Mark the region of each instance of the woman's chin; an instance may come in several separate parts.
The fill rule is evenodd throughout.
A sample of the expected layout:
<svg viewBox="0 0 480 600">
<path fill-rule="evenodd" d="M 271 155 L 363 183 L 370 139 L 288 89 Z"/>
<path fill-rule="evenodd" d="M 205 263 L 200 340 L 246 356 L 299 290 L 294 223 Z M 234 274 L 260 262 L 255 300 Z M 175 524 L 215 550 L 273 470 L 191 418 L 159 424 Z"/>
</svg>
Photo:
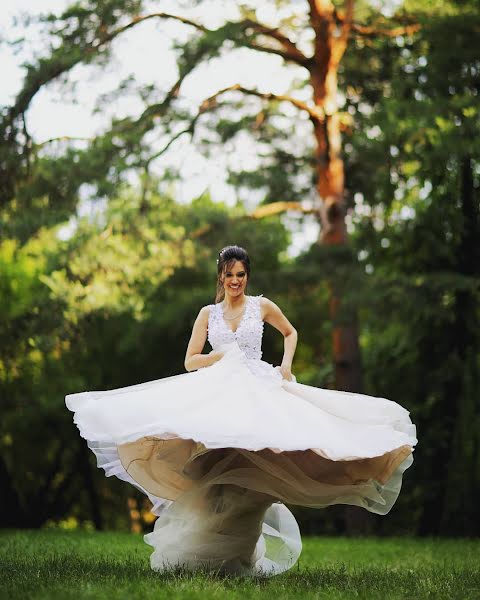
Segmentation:
<svg viewBox="0 0 480 600">
<path fill-rule="evenodd" d="M 227 288 L 226 293 L 231 296 L 234 297 L 236 297 L 242 294 L 244 290 L 242 289 L 244 288 L 239 288 L 238 290 L 230 289 L 232 288 Z"/>
</svg>

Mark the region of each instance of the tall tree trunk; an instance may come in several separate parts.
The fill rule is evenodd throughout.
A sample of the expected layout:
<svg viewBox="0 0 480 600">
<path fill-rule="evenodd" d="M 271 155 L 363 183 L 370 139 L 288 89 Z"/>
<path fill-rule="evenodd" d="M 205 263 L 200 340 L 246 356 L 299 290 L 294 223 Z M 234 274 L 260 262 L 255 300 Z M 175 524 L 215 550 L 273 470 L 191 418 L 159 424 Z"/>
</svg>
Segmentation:
<svg viewBox="0 0 480 600">
<path fill-rule="evenodd" d="M 338 68 L 347 45 L 349 30 L 353 13 L 353 0 L 346 0 L 346 18 L 340 31 L 335 19 L 335 8 L 331 0 L 310 0 L 310 13 L 312 27 L 315 33 L 315 49 L 313 58 L 309 67 L 314 103 L 318 110 L 318 118 L 313 121 L 316 144 L 317 189 L 321 204 L 320 214 L 321 230 L 319 243 L 325 245 L 349 245 L 345 219 L 345 189 L 344 164 L 341 156 L 342 146 L 339 114 L 337 101 L 338 89 Z M 343 290 L 339 282 L 331 280 L 329 284 L 330 294 L 329 306 L 332 325 L 332 345 L 335 373 L 336 389 L 354 392 L 363 392 L 357 317 L 355 311 L 346 312 L 342 307 Z M 345 526 L 348 534 L 356 534 L 371 530 L 372 522 L 365 511 L 356 507 L 345 507 Z"/>
<path fill-rule="evenodd" d="M 347 16 L 340 31 L 335 19 L 335 8 L 330 0 L 310 0 L 310 13 L 312 27 L 315 33 L 315 52 L 309 67 L 314 103 L 318 110 L 318 118 L 314 120 L 314 130 L 316 146 L 317 190 L 322 203 L 320 211 L 321 229 L 320 243 L 326 245 L 348 245 L 348 239 L 345 220 L 345 191 L 344 164 L 341 156 L 342 144 L 337 99 L 338 90 L 337 75 L 340 62 L 347 45 L 350 24 L 353 14 L 353 1 L 346 1 L 346 10 Z M 339 315 L 342 308 L 342 291 L 338 284 L 331 282 L 330 316 L 333 324 L 333 351 L 337 389 L 358 392 L 362 392 L 361 362 L 358 336 L 357 317 L 355 313 Z"/>
<path fill-rule="evenodd" d="M 454 367 L 450 389 L 453 393 L 445 400 L 455 407 L 449 462 L 446 472 L 445 492 L 439 526 L 440 533 L 473 536 L 480 533 L 477 511 L 480 477 L 480 410 L 479 406 L 480 380 L 477 363 L 480 323 L 478 317 L 478 309 L 474 291 L 467 288 L 456 290 L 454 309 L 455 316 L 453 338 L 458 361 Z M 478 241 L 480 234 L 480 217 L 478 208 L 475 202 L 471 157 L 464 157 L 460 165 L 461 185 L 461 208 L 463 220 L 462 234 L 458 249 L 457 271 L 473 280 L 479 272 L 480 251 Z"/>
</svg>

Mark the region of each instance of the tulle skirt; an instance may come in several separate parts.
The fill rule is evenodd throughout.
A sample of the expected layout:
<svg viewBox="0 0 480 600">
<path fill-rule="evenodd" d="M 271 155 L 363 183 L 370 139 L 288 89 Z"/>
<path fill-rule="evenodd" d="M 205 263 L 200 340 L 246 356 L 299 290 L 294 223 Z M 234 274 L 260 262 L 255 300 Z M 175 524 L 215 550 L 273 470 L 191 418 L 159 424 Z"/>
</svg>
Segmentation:
<svg viewBox="0 0 480 600">
<path fill-rule="evenodd" d="M 403 473 L 412 464 L 417 432 L 408 411 L 393 401 L 361 394 L 323 389 L 283 380 L 278 370 L 264 361 L 247 359 L 236 343 L 228 345 L 223 358 L 212 366 L 192 372 L 115 390 L 83 392 L 66 396 L 66 406 L 75 413 L 74 421 L 108 477 L 115 476 L 134 485 L 150 498 L 157 518 L 153 531 L 143 537 L 153 548 L 150 565 L 157 571 L 180 565 L 188 569 L 205 567 L 232 574 L 278 574 L 294 566 L 301 552 L 301 538 L 295 519 L 284 503 L 315 508 L 338 504 L 361 506 L 370 512 L 384 515 L 390 511 L 400 492 Z"/>
</svg>

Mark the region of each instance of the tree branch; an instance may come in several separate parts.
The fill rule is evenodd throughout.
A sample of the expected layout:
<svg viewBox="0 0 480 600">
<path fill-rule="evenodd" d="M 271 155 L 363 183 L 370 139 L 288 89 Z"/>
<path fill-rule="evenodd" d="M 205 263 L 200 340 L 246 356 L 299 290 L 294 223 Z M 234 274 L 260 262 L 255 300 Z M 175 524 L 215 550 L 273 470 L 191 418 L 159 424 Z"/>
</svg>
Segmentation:
<svg viewBox="0 0 480 600">
<path fill-rule="evenodd" d="M 162 116 L 167 111 L 171 101 L 177 97 L 182 83 L 186 75 L 185 74 L 177 80 L 170 89 L 161 103 L 150 106 L 144 110 L 144 111 L 135 122 L 136 125 L 140 125 L 143 122 L 158 116 Z M 45 141 L 33 144 L 34 148 L 39 148 L 51 143 L 58 141 L 80 141 L 95 142 L 99 136 L 91 137 L 63 136 L 46 139 Z M 173 139 L 169 141 L 166 147 L 157 154 L 159 155 L 166 151 L 171 144 L 185 131 L 179 133 Z"/>
<path fill-rule="evenodd" d="M 357 24 L 352 24 L 352 30 L 361 35 L 362 36 L 371 37 L 378 36 L 395 37 L 405 35 L 412 35 L 421 29 L 421 24 L 417 23 L 413 23 L 410 25 L 400 26 L 389 29 L 375 27 L 373 26 L 365 26 Z"/>
<path fill-rule="evenodd" d="M 165 145 L 162 149 L 151 156 L 145 161 L 147 165 L 165 153 L 175 141 L 185 134 L 189 133 L 193 135 L 195 126 L 198 119 L 200 115 L 198 113 L 192 120 L 189 126 L 183 130 L 174 135 Z"/>
<path fill-rule="evenodd" d="M 138 16 L 124 26 L 118 28 L 109 34 L 105 35 L 94 47 L 96 49 L 111 41 L 120 34 L 137 25 L 153 18 L 170 19 L 178 21 L 184 24 L 189 25 L 203 32 L 210 32 L 210 30 L 203 25 L 195 21 L 181 16 L 163 12 L 156 12 L 141 16 L 141 15 Z"/>
<path fill-rule="evenodd" d="M 297 47 L 295 43 L 277 28 L 272 28 L 251 19 L 247 19 L 239 23 L 248 35 L 248 28 L 275 40 L 280 43 L 284 50 L 261 45 L 254 42 L 246 43 L 245 45 L 259 51 L 273 53 L 280 55 L 286 60 L 294 62 L 305 67 L 309 63 L 309 58 Z"/>
<path fill-rule="evenodd" d="M 277 28 L 272 28 L 250 19 L 247 19 L 241 23 L 247 28 L 251 27 L 253 29 L 280 42 L 284 47 L 294 53 L 298 53 L 299 59 L 306 59 L 305 55 L 301 52 L 293 41 L 284 34 Z"/>
<path fill-rule="evenodd" d="M 262 34 L 272 38 L 280 42 L 284 49 L 271 48 L 252 41 L 246 41 L 238 42 L 242 45 L 261 52 L 272 53 L 282 56 L 286 60 L 304 66 L 308 63 L 308 59 L 287 36 L 275 28 L 271 28 L 267 26 L 250 19 L 247 19 L 238 23 L 245 31 L 250 28 Z M 172 19 L 193 27 L 205 33 L 214 33 L 214 31 L 197 22 L 187 18 L 163 12 L 159 12 L 142 16 L 138 16 L 129 23 L 116 30 L 107 36 L 98 44 L 98 48 L 113 39 L 121 33 L 143 22 L 153 18 Z"/>
<path fill-rule="evenodd" d="M 341 32 L 339 38 L 337 38 L 333 47 L 333 59 L 338 66 L 345 52 L 352 27 L 353 22 L 354 4 L 354 0 L 345 0 L 345 16 L 340 26 Z"/>
<path fill-rule="evenodd" d="M 409 17 L 403 18 L 394 17 L 395 20 L 400 21 L 404 20 L 404 24 L 391 28 L 387 28 L 376 25 L 369 26 L 351 22 L 351 30 L 361 36 L 372 37 L 377 35 L 390 37 L 394 37 L 404 35 L 410 35 L 417 32 L 421 29 L 421 24 L 412 20 Z M 335 18 L 338 23 L 343 25 L 349 18 L 348 13 L 344 13 L 343 11 L 335 10 Z"/>
<path fill-rule="evenodd" d="M 245 88 L 238 84 L 219 90 L 219 91 L 204 100 L 200 105 L 197 113 L 192 119 L 189 125 L 184 129 L 173 136 L 162 149 L 151 156 L 147 162 L 149 163 L 165 153 L 171 145 L 183 135 L 189 133 L 193 135 L 197 122 L 202 114 L 218 107 L 217 98 L 229 91 L 239 91 L 246 94 L 252 95 L 267 100 L 287 101 L 291 103 L 301 110 L 306 110 L 309 114 L 311 119 L 319 119 L 324 114 L 319 111 L 292 97 L 281 95 L 277 95 L 270 93 L 262 93 L 255 90 Z"/>
<path fill-rule="evenodd" d="M 300 202 L 292 201 L 279 201 L 266 204 L 256 208 L 254 211 L 248 214 L 239 216 L 234 220 L 241 221 L 265 218 L 291 210 L 304 213 L 305 214 L 318 214 L 318 209 L 303 207 Z M 214 227 L 210 224 L 206 224 L 189 233 L 189 237 L 192 239 L 197 239 L 211 232 Z"/>
<path fill-rule="evenodd" d="M 45 69 L 43 74 L 38 71 L 32 77 L 30 86 L 20 92 L 14 105 L 9 108 L 7 122 L 11 124 L 20 115 L 26 111 L 30 103 L 33 98 L 43 86 L 67 72 L 77 64 L 83 61 L 85 56 L 88 56 L 97 52 L 122 33 L 141 23 L 153 18 L 173 19 L 196 28 L 201 31 L 208 32 L 209 30 L 204 26 L 189 19 L 180 16 L 167 13 L 153 13 L 143 16 L 139 16 L 128 23 L 100 37 L 97 41 L 86 45 L 82 55 L 74 54 L 72 60 L 64 60 L 56 61 L 51 57 L 51 64 Z"/>
<path fill-rule="evenodd" d="M 328 12 L 335 10 L 331 0 L 308 0 L 308 2 L 312 19 L 313 20 L 321 19 L 322 12 L 330 11 Z"/>
<path fill-rule="evenodd" d="M 322 121 L 325 115 L 323 110 L 320 107 L 310 106 L 304 102 L 287 95 L 279 95 L 271 93 L 265 93 L 252 89 L 246 88 L 238 84 L 236 84 L 220 90 L 208 98 L 204 100 L 200 106 L 200 111 L 204 112 L 216 106 L 216 99 L 221 95 L 230 91 L 239 91 L 245 94 L 255 96 L 268 101 L 285 101 L 290 103 L 300 110 L 306 111 L 309 115 L 311 120 L 317 122 Z"/>
<path fill-rule="evenodd" d="M 277 201 L 258 207 L 249 215 L 251 218 L 258 219 L 263 218 L 291 210 L 295 211 L 299 211 L 305 214 L 318 214 L 318 209 L 304 207 L 300 202 L 290 201 Z"/>
<path fill-rule="evenodd" d="M 255 44 L 252 46 L 259 51 L 282 53 L 283 56 L 300 64 L 307 63 L 308 59 L 290 39 L 277 28 L 272 28 L 251 19 L 246 19 L 237 23 L 246 33 L 249 28 L 273 39 L 279 42 L 283 46 L 284 51 L 278 50 L 274 48 L 270 48 Z M 121 28 L 111 34 L 112 38 L 124 31 L 140 23 L 153 18 L 173 19 L 193 27 L 206 33 L 213 33 L 214 31 L 197 22 L 190 19 L 168 13 L 160 12 L 137 17 Z M 109 35 L 102 43 L 108 40 Z"/>
<path fill-rule="evenodd" d="M 179 79 L 175 82 L 171 88 L 167 93 L 163 101 L 160 103 L 155 104 L 147 107 L 140 116 L 135 123 L 139 123 L 150 118 L 163 115 L 169 107 L 172 101 L 178 97 L 181 86 L 185 78 L 191 69 L 190 70 L 182 74 Z"/>
<path fill-rule="evenodd" d="M 34 147 L 42 147 L 48 144 L 59 141 L 87 141 L 91 142 L 96 138 L 92 137 L 86 137 L 66 136 L 60 136 L 58 137 L 50 138 L 41 142 L 33 143 Z"/>
<path fill-rule="evenodd" d="M 306 57 L 300 61 L 296 55 L 285 50 L 280 49 L 262 45 L 252 41 L 246 41 L 241 43 L 242 46 L 264 53 L 275 54 L 283 58 L 285 61 L 292 62 L 300 66 L 308 67 L 309 61 L 310 59 Z"/>
<path fill-rule="evenodd" d="M 166 152 L 171 145 L 183 135 L 189 133 L 193 135 L 197 122 L 203 114 L 218 107 L 217 99 L 222 95 L 230 91 L 239 91 L 245 94 L 252 95 L 268 101 L 276 100 L 277 101 L 288 101 L 300 110 L 306 111 L 309 115 L 311 120 L 317 122 L 323 120 L 324 116 L 323 110 L 319 107 L 311 107 L 305 103 L 290 96 L 282 95 L 278 95 L 271 93 L 263 93 L 256 90 L 245 88 L 239 84 L 234 84 L 217 92 L 204 100 L 200 105 L 197 113 L 192 119 L 189 125 L 184 129 L 173 136 L 161 150 L 149 157 L 147 163 L 151 162 Z"/>
<path fill-rule="evenodd" d="M 88 56 L 99 51 L 107 44 L 126 31 L 142 23 L 155 18 L 174 20 L 193 27 L 205 33 L 214 33 L 214 31 L 197 22 L 185 17 L 164 12 L 158 12 L 136 17 L 126 24 L 103 35 L 96 41 L 85 46 L 82 58 L 75 57 L 68 61 L 56 61 L 52 60 L 50 65 L 45 69 L 43 74 L 37 72 L 32 78 L 30 86 L 20 92 L 14 105 L 10 107 L 6 121 L 10 124 L 20 115 L 26 111 L 32 99 L 43 86 L 67 72 L 77 64 L 82 61 L 84 56 Z M 289 38 L 276 29 L 265 26 L 252 20 L 247 20 L 243 22 L 245 29 L 250 27 L 278 41 L 284 46 L 285 50 L 265 47 L 254 42 L 245 41 L 244 45 L 261 52 L 274 53 L 281 56 L 286 60 L 293 61 L 299 64 L 306 64 L 308 60 Z"/>
</svg>

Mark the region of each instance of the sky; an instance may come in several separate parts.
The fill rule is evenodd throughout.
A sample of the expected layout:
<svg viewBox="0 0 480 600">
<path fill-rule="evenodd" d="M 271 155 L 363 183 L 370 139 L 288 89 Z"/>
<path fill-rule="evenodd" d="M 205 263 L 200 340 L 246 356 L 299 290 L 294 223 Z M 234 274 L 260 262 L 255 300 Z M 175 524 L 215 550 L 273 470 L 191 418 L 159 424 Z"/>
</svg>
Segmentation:
<svg viewBox="0 0 480 600">
<path fill-rule="evenodd" d="M 139 83 L 154 84 L 159 90 L 168 90 L 177 77 L 174 54 L 170 49 L 171 39 L 185 39 L 192 30 L 179 22 L 161 20 L 151 20 L 131 30 L 113 42 L 112 58 L 107 69 L 91 66 L 78 65 L 69 74 L 70 90 L 55 82 L 36 94 L 27 115 L 27 125 L 35 140 L 39 142 L 56 137 L 91 137 L 103 130 L 113 116 L 135 115 L 141 112 L 142 106 L 137 97 L 128 97 L 111 104 L 108 110 L 94 114 L 94 106 L 99 95 L 114 90 L 120 81 L 133 73 Z M 195 108 L 206 98 L 220 89 L 239 82 L 244 86 L 274 93 L 286 93 L 294 78 L 302 75 L 301 68 L 286 68 L 280 57 L 238 48 L 226 57 L 212 60 L 187 78 L 181 92 L 185 102 Z M 155 165 L 158 172 L 172 164 L 181 170 L 181 180 L 175 191 L 177 200 L 187 202 L 209 189 L 214 199 L 234 203 L 236 191 L 225 183 L 227 162 L 233 159 L 238 167 L 256 168 L 255 149 L 247 139 L 235 146 L 235 155 L 228 151 L 213 160 L 203 158 L 185 135 Z M 21 66 L 22 60 L 41 55 L 42 41 L 35 29 L 28 29 L 26 54 L 18 56 L 10 45 L 0 45 L 2 75 L 0 91 L 0 105 L 8 105 L 21 88 L 24 70 Z M 0 10 L 0 39 L 12 41 L 26 33 L 22 28 L 13 26 L 14 18 L 24 15 L 34 16 L 42 12 L 60 12 L 70 4 L 70 0 L 2 0 Z M 219 25 L 225 17 L 237 18 L 236 2 L 205 0 L 195 9 L 179 8 L 179 0 L 162 0 L 161 11 L 189 16 L 212 27 Z M 296 255 L 318 238 L 318 226 L 313 218 L 294 233 L 290 254 Z M 266 7 L 257 11 L 257 19 L 274 24 L 277 15 Z M 304 0 L 292 0 L 291 5 L 297 10 L 305 9 L 307 4 Z M 159 3 L 151 1 L 153 10 L 159 10 Z M 252 202 L 258 201 L 252 193 Z"/>
</svg>

